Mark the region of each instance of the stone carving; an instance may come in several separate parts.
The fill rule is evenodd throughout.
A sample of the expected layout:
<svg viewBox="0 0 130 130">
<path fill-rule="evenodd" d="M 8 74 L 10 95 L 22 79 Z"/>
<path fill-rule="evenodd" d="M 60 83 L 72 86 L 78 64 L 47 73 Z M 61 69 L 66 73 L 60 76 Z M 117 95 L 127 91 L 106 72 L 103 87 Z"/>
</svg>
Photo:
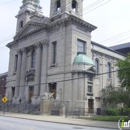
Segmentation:
<svg viewBox="0 0 130 130">
<path fill-rule="evenodd" d="M 48 93 L 46 92 L 42 95 L 44 96 L 40 99 L 43 100 L 48 100 L 55 99 L 53 97 L 54 93 Z"/>
</svg>

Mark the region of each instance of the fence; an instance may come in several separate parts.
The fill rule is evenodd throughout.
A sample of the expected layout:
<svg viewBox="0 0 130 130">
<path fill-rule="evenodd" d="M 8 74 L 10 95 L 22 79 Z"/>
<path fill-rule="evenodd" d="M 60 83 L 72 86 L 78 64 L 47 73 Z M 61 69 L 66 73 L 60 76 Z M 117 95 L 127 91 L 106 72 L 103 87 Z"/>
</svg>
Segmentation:
<svg viewBox="0 0 130 130">
<path fill-rule="evenodd" d="M 73 116 L 81 116 L 92 115 L 96 115 L 99 110 L 96 108 L 87 108 L 87 103 L 84 101 L 56 101 L 46 100 L 42 100 L 40 104 L 40 113 L 44 115 L 58 115 Z"/>
</svg>

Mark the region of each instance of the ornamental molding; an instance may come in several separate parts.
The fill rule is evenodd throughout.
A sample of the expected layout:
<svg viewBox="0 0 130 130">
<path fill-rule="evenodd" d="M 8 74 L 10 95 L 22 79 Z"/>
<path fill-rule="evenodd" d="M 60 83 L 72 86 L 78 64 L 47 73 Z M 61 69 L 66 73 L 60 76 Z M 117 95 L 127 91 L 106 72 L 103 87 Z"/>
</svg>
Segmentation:
<svg viewBox="0 0 130 130">
<path fill-rule="evenodd" d="M 45 29 L 49 28 L 49 25 L 43 23 L 31 22 L 32 21 L 29 22 L 18 32 L 14 38 L 15 41 L 17 41 L 25 38 L 29 36 L 37 33 L 43 30 L 47 30 Z"/>
<path fill-rule="evenodd" d="M 42 44 L 42 47 L 48 47 L 49 45 L 49 40 L 47 39 L 45 39 L 42 41 L 39 42 Z"/>
<path fill-rule="evenodd" d="M 27 53 L 27 48 L 22 48 L 21 51 L 23 53 Z"/>
<path fill-rule="evenodd" d="M 17 52 L 20 56 L 22 54 L 21 49 L 17 50 Z"/>
<path fill-rule="evenodd" d="M 96 29 L 97 27 L 79 18 L 75 16 L 71 15 L 70 15 L 66 18 L 55 21 L 52 21 L 52 23 L 50 23 L 50 29 L 52 29 L 56 27 L 57 26 L 62 25 L 60 26 L 65 26 L 67 24 L 72 24 L 79 25 L 77 26 L 81 29 L 82 27 L 85 31 L 89 31 L 90 32 Z"/>
<path fill-rule="evenodd" d="M 84 27 L 85 30 L 86 28 L 86 30 L 91 32 L 95 30 L 97 27 L 79 18 L 72 15 L 70 15 L 69 20 L 70 21 L 74 24 L 77 24 L 81 26 L 79 27 Z"/>
</svg>

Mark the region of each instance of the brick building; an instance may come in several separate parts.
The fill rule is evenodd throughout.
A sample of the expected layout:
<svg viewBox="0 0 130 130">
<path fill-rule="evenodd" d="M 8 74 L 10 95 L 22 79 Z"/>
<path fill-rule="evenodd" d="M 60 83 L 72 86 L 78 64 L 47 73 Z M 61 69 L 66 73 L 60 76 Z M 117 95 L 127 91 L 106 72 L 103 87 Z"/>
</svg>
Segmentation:
<svg viewBox="0 0 130 130">
<path fill-rule="evenodd" d="M 0 97 L 4 95 L 5 94 L 6 86 L 6 80 L 8 72 L 7 74 L 7 72 L 5 73 L 0 74 Z"/>
</svg>

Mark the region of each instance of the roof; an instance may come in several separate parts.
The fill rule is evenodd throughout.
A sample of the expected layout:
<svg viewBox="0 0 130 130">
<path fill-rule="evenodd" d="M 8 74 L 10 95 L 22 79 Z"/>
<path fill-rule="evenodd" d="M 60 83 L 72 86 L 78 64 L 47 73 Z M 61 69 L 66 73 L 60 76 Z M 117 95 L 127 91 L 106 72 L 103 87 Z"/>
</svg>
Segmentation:
<svg viewBox="0 0 130 130">
<path fill-rule="evenodd" d="M 110 51 L 118 54 L 123 56 L 127 56 L 123 54 L 112 49 L 110 48 L 112 47 L 107 47 L 93 41 L 91 41 L 91 44 L 98 46 L 102 48 Z"/>
<path fill-rule="evenodd" d="M 91 58 L 90 58 L 85 54 L 87 53 L 82 52 L 78 52 L 77 55 L 74 60 L 73 64 L 89 64 L 95 66 L 95 65 Z"/>
<path fill-rule="evenodd" d="M 4 72 L 6 73 L 2 73 L 1 72 L 0 77 L 4 76 L 7 76 L 8 74 L 8 72 Z"/>
<path fill-rule="evenodd" d="M 130 42 L 128 43 L 121 44 L 119 45 L 111 46 L 110 48 L 123 54 L 127 56 L 128 54 L 129 52 L 130 54 Z"/>
<path fill-rule="evenodd" d="M 126 48 L 130 48 L 130 42 L 128 43 L 121 44 L 119 45 L 111 46 L 110 48 L 114 50 L 116 50 Z"/>
</svg>

